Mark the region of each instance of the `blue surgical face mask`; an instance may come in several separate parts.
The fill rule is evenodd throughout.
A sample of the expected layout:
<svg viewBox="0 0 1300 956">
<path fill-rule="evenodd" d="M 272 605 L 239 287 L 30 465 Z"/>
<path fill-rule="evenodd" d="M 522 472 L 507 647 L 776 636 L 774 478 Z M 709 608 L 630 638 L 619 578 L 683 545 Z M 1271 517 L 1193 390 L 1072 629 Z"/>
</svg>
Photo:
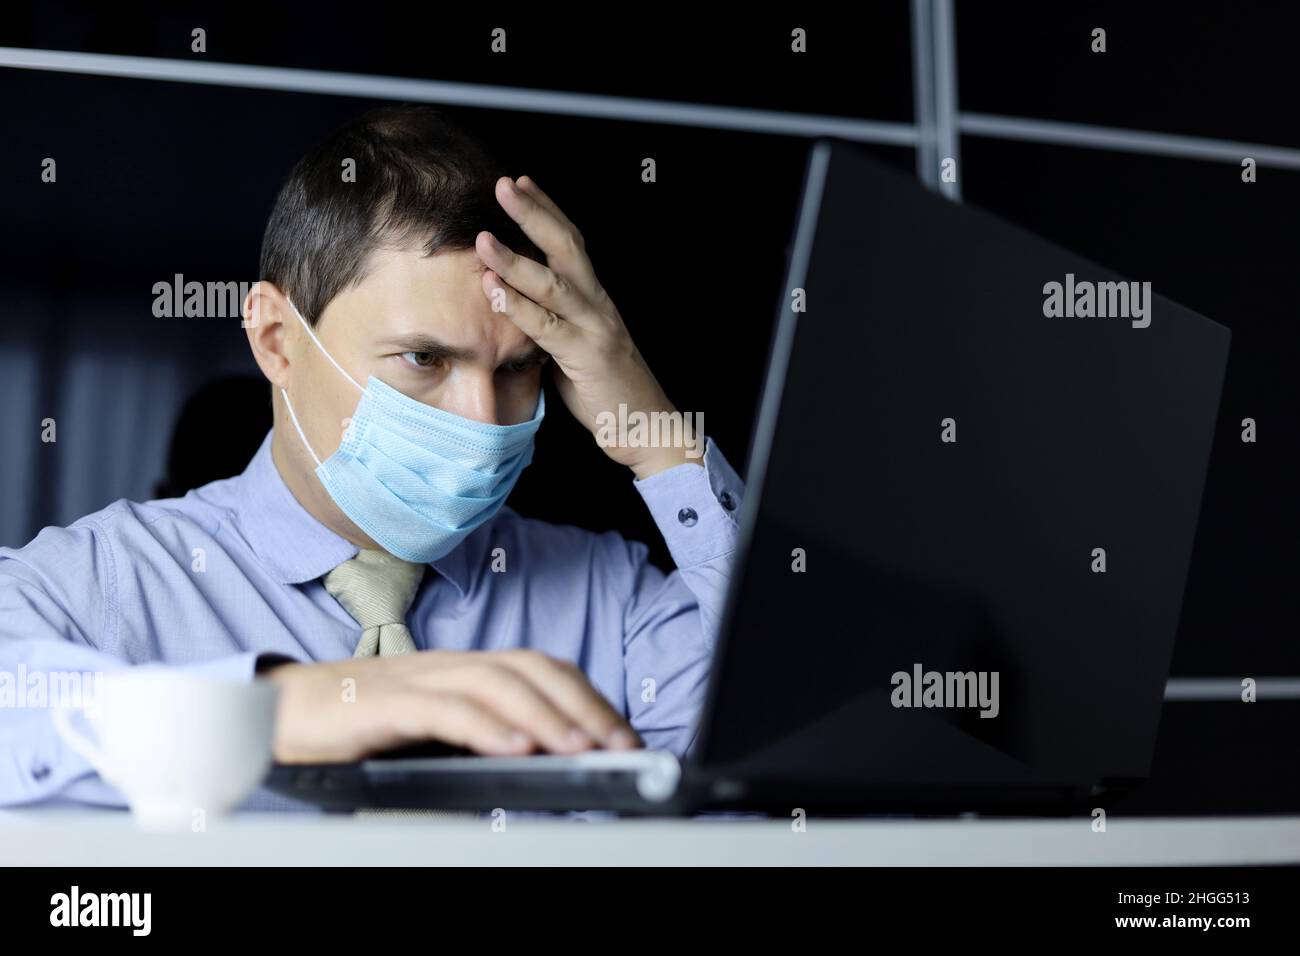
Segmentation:
<svg viewBox="0 0 1300 956">
<path fill-rule="evenodd" d="M 540 393 L 534 417 L 525 423 L 504 426 L 477 422 L 414 400 L 371 375 L 364 389 L 328 354 L 292 301 L 288 302 L 318 349 L 362 394 L 338 450 L 322 463 L 309 444 L 284 389 L 280 390 L 297 432 L 318 466 L 315 472 L 337 506 L 365 533 L 388 552 L 407 561 L 424 564 L 446 555 L 474 530 L 497 513 L 532 457 L 534 437 L 544 415 L 544 394 Z"/>
</svg>

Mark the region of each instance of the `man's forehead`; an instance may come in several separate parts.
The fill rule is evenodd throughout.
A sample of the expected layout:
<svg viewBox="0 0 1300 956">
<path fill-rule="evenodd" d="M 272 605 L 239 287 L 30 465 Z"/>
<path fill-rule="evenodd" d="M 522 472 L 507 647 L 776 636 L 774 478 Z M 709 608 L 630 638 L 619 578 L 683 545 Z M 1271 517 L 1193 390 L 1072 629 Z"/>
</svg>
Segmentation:
<svg viewBox="0 0 1300 956">
<path fill-rule="evenodd" d="M 481 276 L 485 267 L 473 249 L 459 250 L 442 250 L 429 257 L 414 248 L 400 249 L 382 248 L 374 251 L 367 260 L 362 279 L 353 286 L 357 292 L 372 300 L 392 301 L 422 300 L 429 302 L 452 300 L 470 302 L 476 297 L 482 299 Z"/>
<path fill-rule="evenodd" d="M 347 292 L 347 309 L 358 321 L 353 333 L 376 344 L 413 351 L 441 351 L 463 353 L 455 357 L 474 358 L 480 353 L 518 357 L 533 352 L 537 346 L 506 316 L 492 311 L 491 303 L 483 291 L 481 277 L 486 268 L 474 250 L 442 250 L 432 256 L 424 256 L 417 249 L 403 250 L 384 249 L 375 251 L 365 278 Z"/>
</svg>

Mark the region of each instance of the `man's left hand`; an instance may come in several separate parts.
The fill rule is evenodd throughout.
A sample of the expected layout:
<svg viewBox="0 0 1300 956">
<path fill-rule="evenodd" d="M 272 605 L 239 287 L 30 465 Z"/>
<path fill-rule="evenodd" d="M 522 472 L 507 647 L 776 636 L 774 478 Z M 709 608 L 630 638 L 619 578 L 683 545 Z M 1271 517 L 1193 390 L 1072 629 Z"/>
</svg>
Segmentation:
<svg viewBox="0 0 1300 956">
<path fill-rule="evenodd" d="M 503 175 L 496 184 L 496 199 L 546 257 L 546 266 L 515 253 L 487 231 L 478 233 L 476 251 L 487 267 L 483 277 L 483 289 L 495 311 L 503 311 L 516 326 L 553 357 L 558 392 L 573 415 L 596 436 L 602 417 L 619 421 L 619 405 L 626 405 L 626 414 L 676 412 L 632 340 L 616 306 L 597 279 L 580 232 L 549 197 L 526 175 L 516 182 Z M 691 443 L 703 441 L 703 436 L 693 436 L 681 447 L 628 447 L 623 441 L 603 448 L 611 458 L 631 468 L 639 480 L 684 462 L 701 463 L 699 458 L 686 455 Z"/>
</svg>

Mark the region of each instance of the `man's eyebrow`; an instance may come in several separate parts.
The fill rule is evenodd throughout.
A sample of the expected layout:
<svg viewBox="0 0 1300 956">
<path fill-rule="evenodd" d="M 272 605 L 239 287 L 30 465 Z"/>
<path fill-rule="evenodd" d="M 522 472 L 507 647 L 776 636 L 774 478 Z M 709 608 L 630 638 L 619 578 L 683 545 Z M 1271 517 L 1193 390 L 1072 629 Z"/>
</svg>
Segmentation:
<svg viewBox="0 0 1300 956">
<path fill-rule="evenodd" d="M 545 360 L 550 355 L 546 350 L 535 344 L 534 344 L 524 351 L 515 356 L 508 358 L 504 364 L 537 364 Z"/>
<path fill-rule="evenodd" d="M 425 333 L 412 333 L 381 340 L 379 344 L 406 352 L 424 353 L 445 361 L 473 361 L 477 355 L 474 350 L 460 348 L 448 345 Z M 504 364 L 536 364 L 545 360 L 549 355 L 546 350 L 533 343 L 526 350 L 505 360 Z"/>
<path fill-rule="evenodd" d="M 399 349 L 404 352 L 413 352 L 429 354 L 442 360 L 472 361 L 476 353 L 471 349 L 466 349 L 450 346 L 433 337 L 423 333 L 413 333 L 381 340 L 380 345 Z"/>
</svg>

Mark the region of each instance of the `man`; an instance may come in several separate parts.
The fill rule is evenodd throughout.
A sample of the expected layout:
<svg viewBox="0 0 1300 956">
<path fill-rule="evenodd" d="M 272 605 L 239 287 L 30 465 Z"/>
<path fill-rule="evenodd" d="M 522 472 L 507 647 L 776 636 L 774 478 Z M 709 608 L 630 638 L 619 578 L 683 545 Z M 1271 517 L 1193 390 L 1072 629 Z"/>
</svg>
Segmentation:
<svg viewBox="0 0 1300 956">
<path fill-rule="evenodd" d="M 668 576 L 648 562 L 645 545 L 521 517 L 501 503 L 532 455 L 533 434 L 547 410 L 541 395 L 543 366 L 549 364 L 565 407 L 595 434 L 617 412 L 675 413 L 594 273 L 580 233 L 535 182 L 501 176 L 481 145 L 426 107 L 390 107 L 373 112 L 337 131 L 296 165 L 278 196 L 264 236 L 260 280 L 243 303 L 248 343 L 272 390 L 274 425 L 244 472 L 169 500 L 115 503 L 64 528 L 46 528 L 25 548 L 0 550 L 0 672 L 83 672 L 153 664 L 250 681 L 259 672 L 280 687 L 273 751 L 281 762 L 342 761 L 420 741 L 438 740 L 486 754 L 562 753 L 646 745 L 685 754 L 692 742 L 736 538 L 741 483 L 719 451 L 700 435 L 670 446 L 601 441 L 607 455 L 628 468 L 678 567 Z M 0 805 L 59 799 L 120 805 L 120 797 L 56 737 L 45 709 L 0 708 Z"/>
</svg>

